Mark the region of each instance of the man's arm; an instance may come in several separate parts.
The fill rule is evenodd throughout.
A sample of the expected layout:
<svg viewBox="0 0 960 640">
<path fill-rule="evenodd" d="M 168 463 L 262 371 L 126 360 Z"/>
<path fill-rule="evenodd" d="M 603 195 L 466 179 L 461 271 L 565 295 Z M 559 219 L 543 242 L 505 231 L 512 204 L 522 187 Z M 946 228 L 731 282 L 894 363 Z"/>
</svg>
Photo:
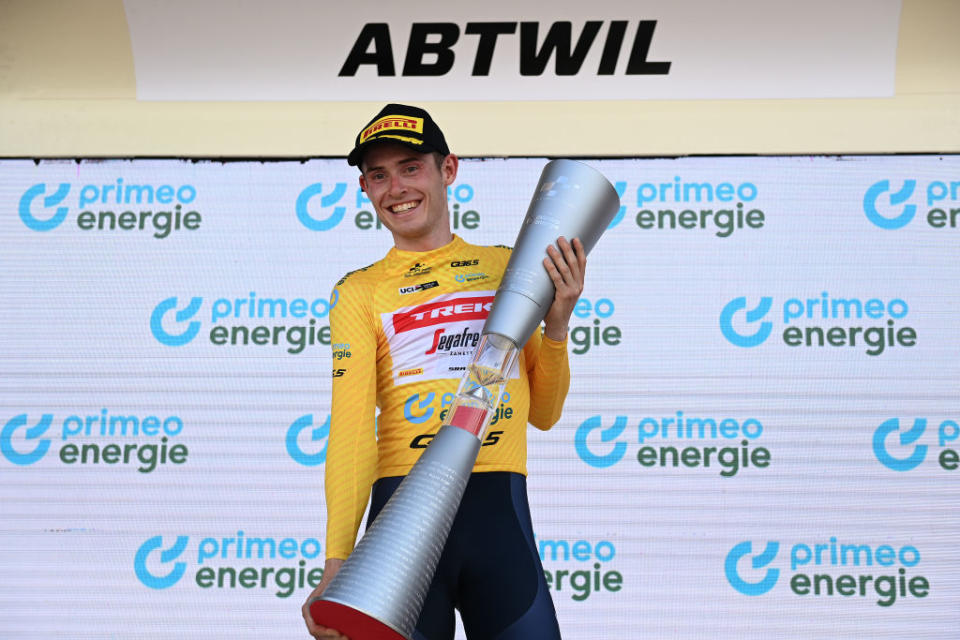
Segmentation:
<svg viewBox="0 0 960 640">
<path fill-rule="evenodd" d="M 557 243 L 559 250 L 551 245 L 547 250 L 549 257 L 544 259 L 544 265 L 556 288 L 555 298 L 545 317 L 542 339 L 538 330 L 524 348 L 530 383 L 530 410 L 528 421 L 536 427 L 543 430 L 550 428 L 559 420 L 569 386 L 569 366 L 567 350 L 567 335 L 570 317 L 583 289 L 586 263 L 586 252 L 580 240 L 576 238 L 571 243 L 561 236 Z"/>
</svg>

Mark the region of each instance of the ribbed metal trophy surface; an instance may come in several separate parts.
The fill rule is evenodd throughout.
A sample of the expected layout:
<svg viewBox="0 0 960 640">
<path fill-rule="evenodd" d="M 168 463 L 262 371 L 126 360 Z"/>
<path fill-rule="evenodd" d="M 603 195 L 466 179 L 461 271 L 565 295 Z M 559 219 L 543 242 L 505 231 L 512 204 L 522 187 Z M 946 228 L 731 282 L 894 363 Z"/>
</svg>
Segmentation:
<svg viewBox="0 0 960 640">
<path fill-rule="evenodd" d="M 504 386 L 522 348 L 546 315 L 555 295 L 554 286 L 542 263 L 547 249 L 558 237 L 579 238 L 589 253 L 620 207 L 619 195 L 602 174 L 584 164 L 569 160 L 554 160 L 545 166 L 482 332 L 481 340 L 441 428 L 366 532 L 321 597 L 310 602 L 311 615 L 317 624 L 336 629 L 353 640 L 410 640 L 486 430 Z"/>
</svg>

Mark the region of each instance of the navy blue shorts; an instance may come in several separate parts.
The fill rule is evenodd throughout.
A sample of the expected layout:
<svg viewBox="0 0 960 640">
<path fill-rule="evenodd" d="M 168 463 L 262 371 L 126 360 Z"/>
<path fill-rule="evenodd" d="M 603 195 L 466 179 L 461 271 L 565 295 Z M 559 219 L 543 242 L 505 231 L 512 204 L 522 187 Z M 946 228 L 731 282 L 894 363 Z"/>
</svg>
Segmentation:
<svg viewBox="0 0 960 640">
<path fill-rule="evenodd" d="M 521 474 L 505 472 L 472 473 L 415 630 L 415 640 L 453 640 L 455 633 L 454 609 L 459 609 L 464 629 L 469 640 L 560 640 L 560 634 L 555 611 L 535 544 L 527 499 L 526 478 Z M 380 511 L 403 477 L 380 478 L 373 486 L 368 526 Z"/>
</svg>

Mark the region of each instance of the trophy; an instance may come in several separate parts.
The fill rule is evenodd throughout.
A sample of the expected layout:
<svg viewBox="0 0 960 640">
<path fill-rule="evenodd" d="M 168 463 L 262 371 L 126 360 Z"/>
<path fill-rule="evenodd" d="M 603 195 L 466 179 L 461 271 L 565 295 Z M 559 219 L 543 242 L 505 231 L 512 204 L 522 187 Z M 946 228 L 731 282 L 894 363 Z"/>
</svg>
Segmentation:
<svg viewBox="0 0 960 640">
<path fill-rule="evenodd" d="M 310 613 L 317 624 L 337 630 L 354 640 L 410 640 L 488 425 L 520 350 L 542 321 L 554 299 L 555 287 L 542 263 L 548 247 L 561 236 L 580 239 L 587 253 L 592 249 L 621 205 L 618 193 L 602 174 L 582 163 L 563 159 L 551 161 L 545 166 L 485 324 L 473 359 L 462 379 L 444 424 L 378 515 L 322 595 L 310 603 Z"/>
</svg>

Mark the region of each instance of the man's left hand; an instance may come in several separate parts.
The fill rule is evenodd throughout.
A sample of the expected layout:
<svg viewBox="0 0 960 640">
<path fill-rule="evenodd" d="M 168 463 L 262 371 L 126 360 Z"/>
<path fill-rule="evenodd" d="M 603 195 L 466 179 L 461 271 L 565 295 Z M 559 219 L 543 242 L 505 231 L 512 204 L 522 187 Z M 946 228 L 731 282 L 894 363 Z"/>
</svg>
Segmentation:
<svg viewBox="0 0 960 640">
<path fill-rule="evenodd" d="M 545 317 L 544 335 L 555 341 L 563 341 L 566 336 L 570 317 L 583 290 L 586 261 L 586 252 L 579 238 L 575 238 L 571 244 L 562 235 L 557 241 L 557 247 L 550 245 L 547 249 L 548 257 L 544 259 L 543 263 L 556 288 L 554 300 Z"/>
</svg>

